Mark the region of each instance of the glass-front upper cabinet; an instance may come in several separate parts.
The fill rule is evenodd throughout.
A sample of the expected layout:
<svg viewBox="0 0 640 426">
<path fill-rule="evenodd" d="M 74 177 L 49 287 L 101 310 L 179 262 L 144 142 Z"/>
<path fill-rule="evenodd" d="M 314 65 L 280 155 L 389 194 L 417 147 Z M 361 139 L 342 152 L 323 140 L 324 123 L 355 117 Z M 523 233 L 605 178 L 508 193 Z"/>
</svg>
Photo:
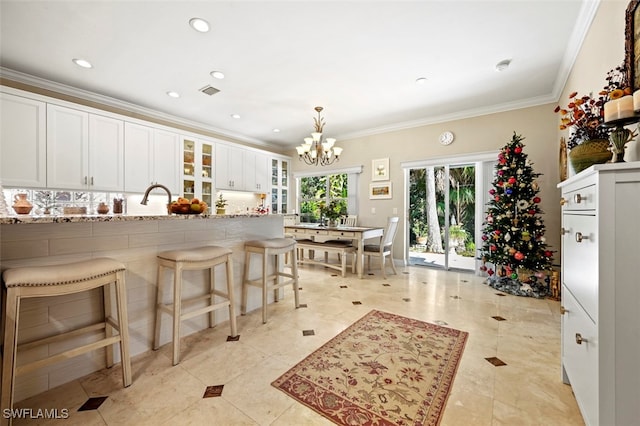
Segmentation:
<svg viewBox="0 0 640 426">
<path fill-rule="evenodd" d="M 277 213 L 282 214 L 288 212 L 288 202 L 289 164 L 288 160 L 273 158 L 271 161 L 271 182 L 272 186 L 271 197 L 271 213 Z"/>
<path fill-rule="evenodd" d="M 213 143 L 205 141 L 189 138 L 183 138 L 183 170 L 182 187 L 183 197 L 190 199 L 197 198 L 205 202 L 211 208 L 213 201 L 212 197 L 213 181 Z"/>
</svg>

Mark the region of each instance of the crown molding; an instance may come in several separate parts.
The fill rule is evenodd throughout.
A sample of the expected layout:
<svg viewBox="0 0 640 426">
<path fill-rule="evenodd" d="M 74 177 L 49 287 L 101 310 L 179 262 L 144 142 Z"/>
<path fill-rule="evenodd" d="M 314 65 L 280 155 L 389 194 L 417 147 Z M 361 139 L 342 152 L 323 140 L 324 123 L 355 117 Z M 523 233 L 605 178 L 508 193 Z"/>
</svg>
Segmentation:
<svg viewBox="0 0 640 426">
<path fill-rule="evenodd" d="M 548 95 L 540 96 L 501 104 L 459 111 L 455 113 L 447 114 L 421 119 L 397 123 L 392 124 L 339 135 L 336 136 L 342 141 L 385 133 L 441 123 L 493 114 L 531 107 L 557 102 L 557 100 L 552 93 Z"/>
<path fill-rule="evenodd" d="M 70 96 L 101 105 L 122 110 L 145 117 L 157 120 L 173 123 L 177 125 L 189 128 L 198 133 L 213 134 L 243 142 L 274 149 L 278 148 L 266 142 L 222 129 L 205 125 L 202 123 L 167 114 L 114 98 L 92 92 L 45 79 L 3 67 L 0 67 L 0 76 L 4 79 L 41 89 L 51 91 L 66 96 Z"/>
</svg>

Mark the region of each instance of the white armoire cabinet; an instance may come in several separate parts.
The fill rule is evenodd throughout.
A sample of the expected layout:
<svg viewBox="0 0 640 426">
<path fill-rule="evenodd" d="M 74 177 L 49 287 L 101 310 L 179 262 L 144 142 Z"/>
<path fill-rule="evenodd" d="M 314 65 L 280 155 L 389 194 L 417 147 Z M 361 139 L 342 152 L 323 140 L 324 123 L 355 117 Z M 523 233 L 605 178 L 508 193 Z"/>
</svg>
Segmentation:
<svg viewBox="0 0 640 426">
<path fill-rule="evenodd" d="M 244 149 L 239 147 L 218 143 L 215 148 L 215 184 L 217 189 L 236 190 L 241 191 L 245 191 L 244 174 Z"/>
<path fill-rule="evenodd" d="M 571 385 L 586 424 L 606 426 L 639 424 L 640 415 L 640 162 L 595 165 L 557 185 L 562 191 L 562 367 L 563 380 Z"/>
<path fill-rule="evenodd" d="M 0 184 L 10 187 L 45 188 L 46 184 L 46 103 L 20 96 L 0 92 Z"/>
<path fill-rule="evenodd" d="M 260 193 L 268 193 L 270 186 L 270 177 L 269 158 L 264 154 L 249 150 L 244 151 L 244 164 L 245 168 L 244 183 L 244 190 Z"/>
</svg>

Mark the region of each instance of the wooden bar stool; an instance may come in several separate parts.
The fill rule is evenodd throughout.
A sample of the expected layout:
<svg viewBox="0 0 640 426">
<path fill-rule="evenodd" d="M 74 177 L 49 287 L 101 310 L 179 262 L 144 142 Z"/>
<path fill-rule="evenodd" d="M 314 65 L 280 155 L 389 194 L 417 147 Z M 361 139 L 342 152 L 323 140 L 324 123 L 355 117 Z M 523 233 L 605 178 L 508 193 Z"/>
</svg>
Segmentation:
<svg viewBox="0 0 640 426">
<path fill-rule="evenodd" d="M 288 285 L 293 285 L 295 301 L 295 307 L 299 309 L 299 297 L 296 241 L 291 238 L 272 238 L 274 239 L 246 241 L 245 246 L 245 261 L 242 291 L 241 312 L 242 316 L 246 314 L 246 307 L 248 286 L 254 286 L 262 289 L 262 311 L 263 323 L 267 323 L 267 294 L 268 290 L 274 290 L 274 300 L 278 302 L 278 289 Z M 255 279 L 249 279 L 250 263 L 252 253 L 262 256 L 262 271 L 261 278 Z M 286 273 L 280 269 L 280 261 L 279 256 L 283 254 L 289 254 L 288 258 L 291 262 L 291 273 Z M 274 269 L 272 274 L 268 276 L 268 259 L 270 255 L 275 257 Z M 281 282 L 280 277 L 290 278 Z"/>
<path fill-rule="evenodd" d="M 214 311 L 228 306 L 231 335 L 236 338 L 237 334 L 233 282 L 232 249 L 216 246 L 206 246 L 191 249 L 166 251 L 158 254 L 157 297 L 157 304 L 153 350 L 159 349 L 161 325 L 161 313 L 165 312 L 173 317 L 173 365 L 177 365 L 180 361 L 180 348 L 181 322 L 209 312 L 209 326 L 213 327 L 215 323 Z M 209 283 L 210 289 L 207 294 L 182 300 L 182 270 L 204 270 L 209 268 Z M 165 304 L 163 300 L 163 278 L 164 268 L 170 268 L 174 271 L 173 292 L 173 302 Z M 215 266 L 226 263 L 227 292 L 223 292 L 215 288 Z M 196 308 L 183 313 L 183 305 L 187 305 L 207 299 L 209 303 L 206 307 Z M 223 298 L 221 302 L 216 303 L 215 296 Z"/>
<path fill-rule="evenodd" d="M 50 266 L 20 267 L 6 270 L 3 274 L 3 328 L 4 336 L 1 397 L 1 410 L 12 408 L 16 376 L 73 357 L 104 347 L 106 348 L 106 363 L 108 368 L 114 365 L 112 345 L 119 344 L 124 386 L 128 387 L 131 383 L 131 372 L 129 348 L 129 338 L 125 281 L 125 266 L 120 262 L 107 258 L 97 258 L 79 262 Z M 18 332 L 21 300 L 26 298 L 59 296 L 91 290 L 98 287 L 103 287 L 104 297 L 104 320 L 98 323 L 30 342 L 18 344 Z M 17 366 L 16 360 L 18 351 L 49 344 L 101 329 L 105 329 L 105 337 L 95 342 L 76 347 L 48 357 Z M 117 321 L 112 318 L 111 294 L 110 289 L 112 282 L 115 286 Z M 4 423 L 9 420 L 0 415 L 0 422 Z"/>
</svg>

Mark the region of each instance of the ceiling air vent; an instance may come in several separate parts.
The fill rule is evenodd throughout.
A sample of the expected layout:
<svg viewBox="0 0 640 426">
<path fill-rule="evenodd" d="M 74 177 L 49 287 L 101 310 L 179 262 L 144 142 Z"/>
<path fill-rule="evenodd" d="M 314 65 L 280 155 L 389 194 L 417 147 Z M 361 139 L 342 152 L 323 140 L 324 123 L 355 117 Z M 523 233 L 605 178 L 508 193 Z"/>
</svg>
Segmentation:
<svg viewBox="0 0 640 426">
<path fill-rule="evenodd" d="M 213 87 L 209 85 L 206 86 L 200 89 L 200 91 L 210 96 L 211 96 L 219 92 L 220 90 Z"/>
</svg>

